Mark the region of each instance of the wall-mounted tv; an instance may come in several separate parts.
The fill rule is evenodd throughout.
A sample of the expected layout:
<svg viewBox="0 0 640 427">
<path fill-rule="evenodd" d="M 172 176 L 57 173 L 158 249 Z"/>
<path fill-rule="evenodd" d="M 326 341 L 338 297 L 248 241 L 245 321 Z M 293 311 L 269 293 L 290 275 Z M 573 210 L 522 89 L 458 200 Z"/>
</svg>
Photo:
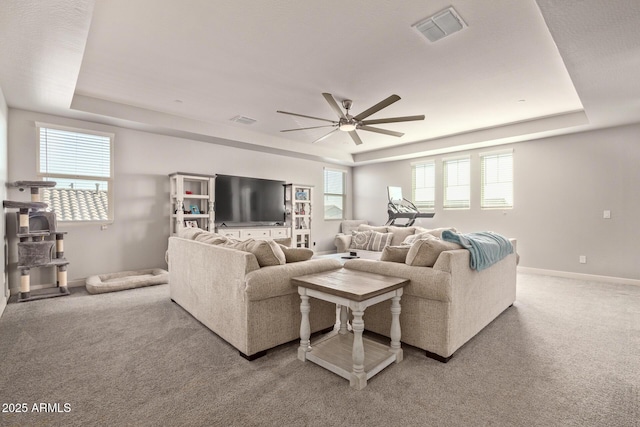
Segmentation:
<svg viewBox="0 0 640 427">
<path fill-rule="evenodd" d="M 232 225 L 272 225 L 278 223 L 284 223 L 285 219 L 284 192 L 285 181 L 281 181 L 228 175 L 216 175 L 215 184 L 215 222 L 219 224 Z"/>
</svg>

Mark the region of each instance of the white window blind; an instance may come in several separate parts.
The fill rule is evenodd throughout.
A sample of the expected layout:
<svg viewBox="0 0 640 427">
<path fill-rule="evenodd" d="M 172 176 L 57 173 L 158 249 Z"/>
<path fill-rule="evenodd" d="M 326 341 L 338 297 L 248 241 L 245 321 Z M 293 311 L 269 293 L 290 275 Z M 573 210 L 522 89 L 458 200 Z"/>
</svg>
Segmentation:
<svg viewBox="0 0 640 427">
<path fill-rule="evenodd" d="M 113 219 L 112 194 L 112 151 L 113 135 L 53 127 L 49 125 L 38 124 L 39 133 L 38 174 L 44 180 L 56 182 L 56 187 L 43 189 L 43 201 L 49 205 L 49 209 L 55 211 L 58 221 L 109 221 Z"/>
<path fill-rule="evenodd" d="M 510 150 L 509 152 L 501 152 L 481 154 L 481 208 L 513 208 L 513 154 Z"/>
<path fill-rule="evenodd" d="M 470 207 L 470 157 L 443 160 L 444 188 L 444 198 L 443 207 L 451 209 L 462 209 Z"/>
<path fill-rule="evenodd" d="M 413 164 L 412 167 L 412 200 L 415 206 L 420 209 L 424 209 L 433 210 L 435 207 L 435 161 L 429 161 Z"/>
<path fill-rule="evenodd" d="M 324 219 L 344 219 L 345 200 L 346 196 L 345 181 L 346 172 L 342 171 L 324 168 Z"/>
</svg>

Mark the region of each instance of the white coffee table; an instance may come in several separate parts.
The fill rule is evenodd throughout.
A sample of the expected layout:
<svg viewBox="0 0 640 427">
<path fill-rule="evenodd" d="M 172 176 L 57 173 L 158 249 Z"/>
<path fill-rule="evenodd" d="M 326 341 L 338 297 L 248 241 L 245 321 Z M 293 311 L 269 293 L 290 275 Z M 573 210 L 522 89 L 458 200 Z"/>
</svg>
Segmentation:
<svg viewBox="0 0 640 427">
<path fill-rule="evenodd" d="M 401 311 L 400 304 L 403 288 L 409 281 L 404 279 L 342 268 L 343 269 L 292 278 L 292 284 L 297 285 L 301 300 L 301 311 L 302 317 L 300 331 L 301 339 L 297 357 L 302 361 L 309 360 L 325 368 L 350 381 L 350 385 L 358 390 L 364 389 L 369 379 L 394 362 L 402 362 L 403 354 L 400 343 L 401 335 L 399 316 Z M 310 311 L 309 296 L 341 305 L 339 330 L 329 333 L 311 346 L 309 315 Z M 364 323 L 363 317 L 365 308 L 386 300 L 391 300 L 391 309 L 392 317 L 390 335 L 391 339 L 390 346 L 363 337 Z M 353 312 L 352 333 L 347 332 L 347 306 Z"/>
</svg>

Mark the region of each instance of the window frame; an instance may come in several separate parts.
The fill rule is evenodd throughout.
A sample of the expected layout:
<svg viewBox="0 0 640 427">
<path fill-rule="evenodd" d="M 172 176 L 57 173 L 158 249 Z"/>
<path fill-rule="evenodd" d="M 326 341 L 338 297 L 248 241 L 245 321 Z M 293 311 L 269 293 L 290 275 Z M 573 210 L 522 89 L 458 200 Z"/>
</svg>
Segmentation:
<svg viewBox="0 0 640 427">
<path fill-rule="evenodd" d="M 436 194 L 436 163 L 434 159 L 422 161 L 414 162 L 411 165 L 412 182 L 411 187 L 411 198 L 412 202 L 419 210 L 422 209 L 430 212 L 435 211 Z M 433 187 L 424 186 L 418 187 L 416 184 L 416 178 L 417 168 L 421 166 L 428 166 L 432 168 Z M 433 198 L 430 204 L 427 200 L 427 203 L 416 201 L 416 189 L 428 189 L 432 187 L 433 194 Z"/>
<path fill-rule="evenodd" d="M 443 209 L 452 210 L 463 210 L 471 208 L 471 156 L 469 153 L 468 155 L 452 157 L 442 159 L 443 190 Z M 467 192 L 466 203 L 456 203 L 448 198 L 448 188 L 453 186 L 448 185 L 450 179 L 447 166 L 449 162 L 460 162 L 465 160 L 468 168 L 467 172 L 468 180 L 465 185 L 456 184 L 455 187 L 467 187 Z M 457 178 L 459 178 L 459 173 L 457 173 Z"/>
<path fill-rule="evenodd" d="M 480 185 L 480 205 L 481 209 L 513 209 L 514 201 L 514 176 L 513 171 L 514 167 L 513 160 L 514 160 L 513 153 L 513 149 L 506 149 L 504 150 L 499 150 L 481 153 L 479 154 L 480 162 L 480 176 L 481 180 Z M 506 181 L 500 181 L 499 179 L 493 184 L 510 183 L 510 188 L 511 204 L 506 203 L 504 204 L 487 204 L 485 199 L 486 169 L 485 159 L 491 157 L 498 157 L 498 158 L 509 155 L 511 162 L 510 168 L 511 172 L 510 180 Z M 500 170 L 500 166 L 498 166 L 497 174 Z"/>
<path fill-rule="evenodd" d="M 35 122 L 37 139 L 36 156 L 36 175 L 39 179 L 44 181 L 48 179 L 54 181 L 58 178 L 63 179 L 94 180 L 107 181 L 107 201 L 108 207 L 106 220 L 66 220 L 58 218 L 56 221 L 67 224 L 110 224 L 114 222 L 114 156 L 115 134 L 113 133 L 81 128 L 60 125 L 41 122 Z M 48 129 L 109 138 L 109 154 L 110 158 L 109 165 L 109 177 L 98 176 L 56 173 L 41 173 L 41 129 Z"/>
<path fill-rule="evenodd" d="M 323 167 L 323 219 L 326 221 L 342 221 L 346 219 L 346 203 L 347 191 L 346 187 L 347 175 L 347 171 L 335 168 Z M 337 197 L 342 197 L 342 218 L 326 218 L 326 196 Z M 340 173 L 342 178 L 342 185 L 343 193 L 330 193 L 326 192 L 327 186 L 327 172 Z"/>
</svg>

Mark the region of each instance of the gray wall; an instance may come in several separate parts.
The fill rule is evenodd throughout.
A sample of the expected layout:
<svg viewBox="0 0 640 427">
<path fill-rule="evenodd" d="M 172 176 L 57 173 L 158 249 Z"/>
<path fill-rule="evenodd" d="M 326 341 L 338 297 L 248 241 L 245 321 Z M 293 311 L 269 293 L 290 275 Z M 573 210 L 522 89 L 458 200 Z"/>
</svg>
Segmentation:
<svg viewBox="0 0 640 427">
<path fill-rule="evenodd" d="M 323 167 L 333 165 L 307 160 L 303 160 L 227 147 L 212 144 L 85 122 L 20 110 L 9 109 L 9 180 L 36 180 L 36 145 L 38 140 L 34 122 L 39 121 L 48 123 L 115 133 L 115 177 L 114 190 L 115 222 L 102 232 L 99 225 L 61 224 L 59 228 L 69 232 L 65 239 L 65 254 L 69 262 L 69 281 L 79 280 L 91 275 L 127 270 L 159 267 L 166 268 L 164 259 L 169 231 L 169 174 L 176 171 L 207 174 L 219 173 L 281 180 L 315 186 L 312 226 L 312 240 L 316 242 L 315 251 L 320 252 L 334 250 L 333 239 L 339 228 L 339 221 L 323 221 Z M 11 196 L 21 200 L 29 196 L 10 189 Z M 351 168 L 347 168 L 348 184 L 349 189 L 351 185 Z M 10 277 L 10 287 L 17 288 L 17 282 Z M 43 277 L 39 279 L 41 283 L 51 283 Z M 347 214 L 351 216 L 349 198 Z"/>
<path fill-rule="evenodd" d="M 472 157 L 472 199 L 472 205 L 470 210 L 442 210 L 442 158 L 447 156 L 436 156 L 436 216 L 432 219 L 420 219 L 417 224 L 427 227 L 455 226 L 462 232 L 490 230 L 518 239 L 518 250 L 522 267 L 634 279 L 640 279 L 640 251 L 637 246 L 640 239 L 640 141 L 640 124 L 512 144 L 495 148 L 514 148 L 514 208 L 509 210 L 483 210 L 479 208 L 480 172 L 478 153 L 492 150 L 488 149 L 470 151 Z M 355 167 L 353 172 L 354 204 L 354 216 L 378 224 L 386 222 L 386 186 L 391 185 L 401 186 L 406 199 L 411 197 L 411 160 Z M 587 264 L 579 264 L 579 255 L 587 255 Z M 603 219 L 604 209 L 611 210 L 611 219 Z"/>
<path fill-rule="evenodd" d="M 8 142 L 7 141 L 8 117 L 8 110 L 2 89 L 0 87 L 0 200 L 5 200 L 7 192 L 6 181 L 7 183 L 7 170 L 8 166 L 7 153 Z M 6 250 L 4 242 L 0 247 L 0 259 L 2 259 L 0 270 L 2 279 L 0 279 L 0 316 L 6 306 L 9 294 L 9 286 L 5 272 L 5 262 Z M 0 237 L 5 235 L 5 212 L 2 208 L 2 217 L 0 220 Z"/>
</svg>

